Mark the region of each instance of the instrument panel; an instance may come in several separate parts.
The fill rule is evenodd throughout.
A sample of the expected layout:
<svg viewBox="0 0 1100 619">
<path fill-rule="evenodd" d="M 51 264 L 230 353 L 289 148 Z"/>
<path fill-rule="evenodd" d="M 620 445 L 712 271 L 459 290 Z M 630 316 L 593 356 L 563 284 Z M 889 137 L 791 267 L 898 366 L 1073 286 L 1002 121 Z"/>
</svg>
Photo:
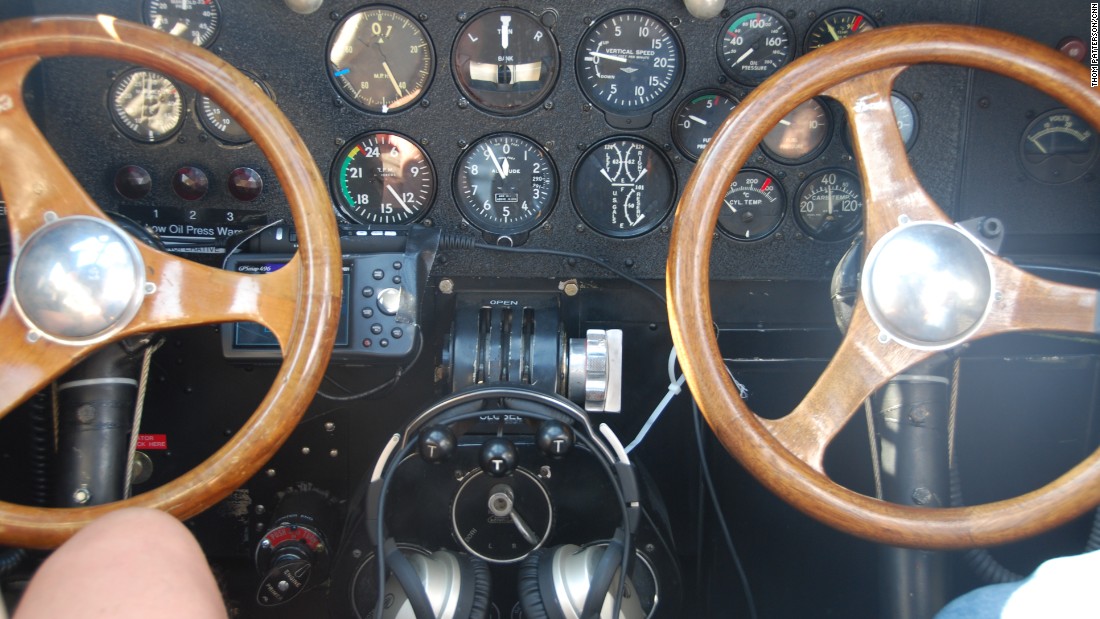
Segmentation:
<svg viewBox="0 0 1100 619">
<path fill-rule="evenodd" d="M 212 36 L 201 40 L 211 51 L 245 72 L 288 114 L 329 179 L 334 215 L 342 222 L 382 226 L 428 224 L 496 243 L 593 254 L 642 277 L 662 278 L 676 202 L 697 160 L 722 120 L 757 84 L 815 45 L 814 31 L 834 40 L 873 27 L 952 13 L 949 3 L 884 11 L 871 6 L 842 11 L 812 2 L 796 9 L 764 4 L 729 10 L 710 20 L 695 19 L 677 1 L 642 0 L 630 3 L 534 2 L 443 4 L 326 2 L 321 10 L 305 15 L 262 3 L 213 4 Z M 70 100 L 73 114 L 46 130 L 59 151 L 81 152 L 86 134 L 106 135 L 103 157 L 68 162 L 101 204 L 150 226 L 165 237 L 169 248 L 217 263 L 226 236 L 285 217 L 288 210 L 264 157 L 217 105 L 187 87 L 149 75 L 122 95 L 116 85 L 125 75 L 150 71 L 89 58 L 48 60 L 44 80 L 52 100 Z M 858 229 L 831 198 L 823 170 L 858 178 L 840 106 L 818 97 L 784 119 L 746 164 L 754 173 L 731 186 L 716 234 L 715 277 L 826 278 Z M 896 86 L 912 127 L 911 159 L 920 177 L 937 179 L 927 190 L 950 210 L 957 162 L 938 156 L 936 138 L 959 124 L 966 73 L 947 67 L 916 67 L 903 74 Z M 598 266 L 549 258 L 500 256 L 500 270 L 561 277 L 605 274 Z M 436 268 L 453 275 L 486 274 L 482 258 L 455 251 Z M 149 127 L 136 134 L 118 115 L 129 100 L 142 102 L 134 115 Z M 848 213 L 859 211 L 859 187 L 845 187 Z M 77 0 L 56 0 L 57 12 L 76 9 Z M 146 3 L 134 2 L 132 19 L 145 19 Z M 196 27 L 165 27 L 193 39 Z"/>
</svg>

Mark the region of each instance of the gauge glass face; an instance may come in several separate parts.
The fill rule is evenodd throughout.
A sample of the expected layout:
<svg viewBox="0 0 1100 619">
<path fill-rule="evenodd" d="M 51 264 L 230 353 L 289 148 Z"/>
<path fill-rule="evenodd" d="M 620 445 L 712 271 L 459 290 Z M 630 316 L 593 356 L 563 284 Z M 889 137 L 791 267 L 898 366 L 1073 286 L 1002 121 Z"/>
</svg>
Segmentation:
<svg viewBox="0 0 1100 619">
<path fill-rule="evenodd" d="M 479 14 L 469 21 L 459 32 L 452 51 L 452 67 L 456 82 L 464 95 L 476 106 L 488 112 L 507 115 L 519 114 L 535 108 L 549 95 L 555 84 L 560 70 L 559 49 L 551 31 L 543 26 L 535 16 L 525 11 L 516 9 L 493 9 Z"/>
<path fill-rule="evenodd" d="M 513 494 L 513 511 L 525 523 L 528 534 L 524 534 L 512 518 L 495 516 L 486 509 L 486 500 L 502 480 L 477 470 L 463 482 L 456 493 L 452 505 L 452 521 L 453 533 L 467 552 L 492 563 L 510 563 L 521 560 L 544 543 L 551 533 L 554 514 L 549 494 L 535 476 L 519 467 L 508 480 Z"/>
<path fill-rule="evenodd" d="M 251 141 L 251 137 L 222 107 L 207 96 L 203 95 L 198 98 L 195 103 L 196 113 L 202 126 L 213 136 L 225 143 L 236 145 L 247 143 Z M 270 99 L 272 95 L 265 84 L 247 72 L 241 71 L 250 77 L 252 81 Z"/>
<path fill-rule="evenodd" d="M 112 118 L 117 128 L 126 136 L 137 141 L 151 143 L 163 141 L 175 134 L 181 126 L 183 118 L 183 97 L 175 83 L 163 75 L 147 69 L 131 69 L 118 76 L 111 87 L 109 105 Z"/>
<path fill-rule="evenodd" d="M 1055 184 L 1070 182 L 1079 178 L 1091 168 L 1097 157 L 1098 143 L 1096 132 L 1081 118 L 1067 109 L 1059 109 L 1042 114 L 1029 124 L 1022 137 L 1019 150 L 1021 163 L 1029 176 L 1041 182 Z"/>
<path fill-rule="evenodd" d="M 739 83 L 750 85 L 759 84 L 775 73 L 789 62 L 793 55 L 790 25 L 778 14 L 768 9 L 749 9 L 734 16 L 726 23 L 719 38 L 718 51 L 719 62 L 726 74 Z"/>
<path fill-rule="evenodd" d="M 840 9 L 826 14 L 817 20 L 811 27 L 807 35 L 805 49 L 811 51 L 829 43 L 862 32 L 873 30 L 877 26 L 870 17 L 860 11 L 849 9 Z"/>
<path fill-rule="evenodd" d="M 801 104 L 783 118 L 763 139 L 761 145 L 764 152 L 774 159 L 782 163 L 799 163 L 807 161 L 818 155 L 826 147 L 831 131 L 830 115 L 824 104 L 816 99 L 811 99 Z"/>
<path fill-rule="evenodd" d="M 718 223 L 719 229 L 732 238 L 739 241 L 754 241 L 765 237 L 775 231 L 781 223 L 785 209 L 786 197 L 781 185 L 773 176 L 761 170 L 751 169 L 744 169 L 737 174 L 723 200 L 723 207 L 719 214 Z"/>
<path fill-rule="evenodd" d="M 492 235 L 507 236 L 528 232 L 539 224 L 548 216 L 556 198 L 558 181 L 556 170 L 547 152 L 539 145 L 528 138 L 516 134 L 502 133 L 484 137 L 469 147 L 459 159 L 453 179 L 453 189 L 457 206 L 468 220 L 478 228 Z"/>
<path fill-rule="evenodd" d="M 426 91 L 434 72 L 434 50 L 428 37 L 419 23 L 410 15 L 397 9 L 386 7 L 365 7 L 348 14 L 338 25 L 330 38 L 327 55 L 330 79 L 343 97 L 358 108 L 372 113 L 389 114 L 407 109 L 418 101 Z"/>
<path fill-rule="evenodd" d="M 672 133 L 673 141 L 685 156 L 694 161 L 698 159 L 718 128 L 738 103 L 730 94 L 715 90 L 696 92 L 679 104 L 673 117 Z"/>
<path fill-rule="evenodd" d="M 621 12 L 604 18 L 589 29 L 584 36 L 577 57 L 577 72 L 582 90 L 595 106 L 611 114 L 626 116 L 643 114 L 662 106 L 674 94 L 682 76 L 683 62 L 681 45 L 678 38 L 667 24 L 655 16 L 641 12 Z"/>
<path fill-rule="evenodd" d="M 373 132 L 362 135 L 351 141 L 338 153 L 331 172 L 332 193 L 341 211 L 353 221 L 362 224 L 408 224 L 421 219 L 430 207 L 435 195 L 436 183 L 434 169 L 426 154 L 414 141 L 400 134 L 384 132 Z"/>
<path fill-rule="evenodd" d="M 586 151 L 577 166 L 572 182 L 573 200 L 579 215 L 594 230 L 611 237 L 624 238 L 639 236 L 656 228 L 671 212 L 675 195 L 676 182 L 671 165 L 661 149 L 647 141 L 634 138 L 613 138 L 597 144 Z"/>
<path fill-rule="evenodd" d="M 863 207 L 861 186 L 857 177 L 849 171 L 840 169 L 828 169 L 817 172 L 806 179 L 800 188 L 796 201 L 796 213 L 798 222 L 809 235 L 820 240 L 829 241 L 841 240 L 849 237 L 858 230 L 862 222 Z"/>
<path fill-rule="evenodd" d="M 220 8 L 217 0 L 145 0 L 143 12 L 144 22 L 155 29 L 188 41 L 196 45 L 205 47 L 210 45 L 217 36 L 220 23 Z"/>
<path fill-rule="evenodd" d="M 896 92 L 891 94 L 891 103 L 897 127 L 906 149 L 910 150 L 916 140 L 919 126 L 919 120 L 915 108 L 909 99 Z M 844 144 L 848 151 L 854 153 L 851 141 L 851 126 L 843 134 Z"/>
</svg>

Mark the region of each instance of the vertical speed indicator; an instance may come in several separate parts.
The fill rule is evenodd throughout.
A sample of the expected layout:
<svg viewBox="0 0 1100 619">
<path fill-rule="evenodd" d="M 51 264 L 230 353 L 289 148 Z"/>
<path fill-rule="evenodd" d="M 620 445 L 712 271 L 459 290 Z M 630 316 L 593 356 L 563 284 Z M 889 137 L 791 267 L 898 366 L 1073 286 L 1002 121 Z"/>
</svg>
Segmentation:
<svg viewBox="0 0 1100 619">
<path fill-rule="evenodd" d="M 585 34 L 576 57 L 578 77 L 582 91 L 595 106 L 604 111 L 609 124 L 620 128 L 644 126 L 650 122 L 653 111 L 663 106 L 674 95 L 683 75 L 683 58 L 682 45 L 670 26 L 654 15 L 639 11 L 626 11 L 611 14 L 596 22 Z"/>
</svg>

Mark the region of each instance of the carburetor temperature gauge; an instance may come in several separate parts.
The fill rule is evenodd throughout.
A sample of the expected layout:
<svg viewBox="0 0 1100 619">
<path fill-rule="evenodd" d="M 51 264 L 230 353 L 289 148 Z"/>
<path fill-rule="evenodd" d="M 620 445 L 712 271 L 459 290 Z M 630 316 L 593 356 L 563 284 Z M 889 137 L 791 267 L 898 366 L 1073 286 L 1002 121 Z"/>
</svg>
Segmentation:
<svg viewBox="0 0 1100 619">
<path fill-rule="evenodd" d="M 415 222 L 425 215 L 435 196 L 436 186 L 434 169 L 425 152 L 412 140 L 400 134 L 379 131 L 364 134 L 349 142 L 337 155 L 330 176 L 333 195 L 341 211 L 352 220 L 361 224 L 406 224 Z"/>
<path fill-rule="evenodd" d="M 520 242 L 515 236 L 526 233 L 538 226 L 549 214 L 556 198 L 558 181 L 557 172 L 546 150 L 531 139 L 517 134 L 501 133 L 484 137 L 472 144 L 459 158 L 453 177 L 453 191 L 457 206 L 470 223 L 501 241 L 501 237 L 507 237 L 513 242 Z"/>
<path fill-rule="evenodd" d="M 799 189 L 795 211 L 798 222 L 809 236 L 826 241 L 833 241 L 845 239 L 855 233 L 862 223 L 863 206 L 861 185 L 857 177 L 851 172 L 841 169 L 824 169 L 808 177 Z"/>
</svg>

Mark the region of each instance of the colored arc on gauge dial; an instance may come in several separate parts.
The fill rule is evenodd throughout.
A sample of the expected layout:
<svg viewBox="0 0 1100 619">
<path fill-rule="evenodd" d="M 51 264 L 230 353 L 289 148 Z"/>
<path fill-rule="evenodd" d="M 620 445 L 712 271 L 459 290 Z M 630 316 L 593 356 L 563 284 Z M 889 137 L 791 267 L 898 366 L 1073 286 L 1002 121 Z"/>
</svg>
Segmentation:
<svg viewBox="0 0 1100 619">
<path fill-rule="evenodd" d="M 858 14 L 852 22 L 851 31 L 855 32 L 859 31 L 860 26 L 863 20 L 863 16 Z"/>
<path fill-rule="evenodd" d="M 763 192 L 767 191 L 770 186 L 771 186 L 772 180 L 769 176 L 760 187 L 760 191 Z"/>
</svg>

